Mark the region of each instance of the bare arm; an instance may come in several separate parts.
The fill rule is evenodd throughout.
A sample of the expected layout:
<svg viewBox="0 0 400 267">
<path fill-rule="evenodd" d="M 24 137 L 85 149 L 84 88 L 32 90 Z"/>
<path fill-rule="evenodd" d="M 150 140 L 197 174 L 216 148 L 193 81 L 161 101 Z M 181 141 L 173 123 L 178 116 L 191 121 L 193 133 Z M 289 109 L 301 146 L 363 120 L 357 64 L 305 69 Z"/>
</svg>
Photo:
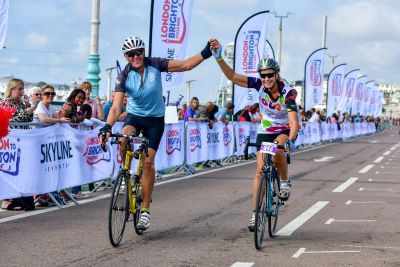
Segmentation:
<svg viewBox="0 0 400 267">
<path fill-rule="evenodd" d="M 173 60 L 169 61 L 168 66 L 168 72 L 182 72 L 186 71 L 191 70 L 197 66 L 202 62 L 204 61 L 203 56 L 202 58 L 201 54 L 197 54 L 184 60 Z"/>
<path fill-rule="evenodd" d="M 70 122 L 70 119 L 68 118 L 62 117 L 64 118 L 53 118 L 48 116 L 43 113 L 39 113 L 38 116 L 39 121 L 42 123 L 52 124 L 59 123 L 65 123 Z"/>
<path fill-rule="evenodd" d="M 297 112 L 293 111 L 288 113 L 289 122 L 290 128 L 289 139 L 294 140 L 297 136 L 298 131 L 300 128 L 300 123 L 299 125 L 298 119 Z"/>
</svg>

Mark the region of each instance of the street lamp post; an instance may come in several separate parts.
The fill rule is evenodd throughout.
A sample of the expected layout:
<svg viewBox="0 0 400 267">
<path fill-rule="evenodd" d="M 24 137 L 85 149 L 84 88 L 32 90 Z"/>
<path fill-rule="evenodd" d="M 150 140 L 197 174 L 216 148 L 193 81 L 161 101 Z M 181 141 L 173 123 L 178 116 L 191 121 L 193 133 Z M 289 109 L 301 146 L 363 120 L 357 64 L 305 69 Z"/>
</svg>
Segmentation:
<svg viewBox="0 0 400 267">
<path fill-rule="evenodd" d="M 93 97 L 98 96 L 99 90 L 99 86 L 100 76 L 99 78 L 100 71 L 99 60 L 100 62 L 100 57 L 98 53 L 99 31 L 100 17 L 99 19 L 100 7 L 100 0 L 92 0 L 92 10 L 91 33 L 91 45 L 90 54 L 88 59 L 89 63 L 87 70 L 87 81 L 91 82 L 92 87 L 91 96 Z"/>
<path fill-rule="evenodd" d="M 290 15 L 295 13 L 289 12 L 288 11 L 286 15 L 277 15 L 276 11 L 275 13 L 274 11 L 273 13 L 275 17 L 280 19 L 280 22 L 278 32 L 278 60 L 279 64 L 283 63 L 281 61 L 282 43 L 282 24 L 283 18 L 288 18 L 289 14 Z"/>
<path fill-rule="evenodd" d="M 339 56 L 339 54 L 333 55 L 335 56 L 331 55 L 328 54 L 328 57 L 330 57 L 332 61 L 332 69 L 335 65 L 335 58 Z"/>
<path fill-rule="evenodd" d="M 191 83 L 197 80 L 188 80 L 190 81 L 186 81 L 187 89 L 187 106 L 191 105 L 190 104 L 190 95 Z"/>
</svg>

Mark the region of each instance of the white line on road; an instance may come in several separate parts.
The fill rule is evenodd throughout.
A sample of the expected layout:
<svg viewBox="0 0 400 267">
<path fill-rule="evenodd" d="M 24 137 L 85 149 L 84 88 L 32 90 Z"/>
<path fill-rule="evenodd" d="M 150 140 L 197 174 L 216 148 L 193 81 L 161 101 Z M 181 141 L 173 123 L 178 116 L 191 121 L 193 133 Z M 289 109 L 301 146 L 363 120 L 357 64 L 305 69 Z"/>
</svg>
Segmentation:
<svg viewBox="0 0 400 267">
<path fill-rule="evenodd" d="M 376 220 L 340 220 L 333 218 L 328 219 L 325 223 L 326 224 L 332 224 L 334 222 L 352 223 L 355 222 L 355 223 L 360 222 L 376 222 Z"/>
<path fill-rule="evenodd" d="M 346 181 L 333 190 L 332 192 L 342 192 L 346 189 L 358 179 L 358 177 L 352 177 L 350 178 Z"/>
<path fill-rule="evenodd" d="M 370 182 L 374 180 L 371 178 L 367 180 L 369 181 L 367 182 Z M 378 173 L 378 172 L 377 171 L 377 173 Z"/>
<path fill-rule="evenodd" d="M 233 267 L 250 267 L 254 265 L 254 262 L 237 262 L 232 265 L 230 266 Z"/>
<path fill-rule="evenodd" d="M 389 149 L 392 151 L 397 148 L 396 147 L 396 146 L 393 147 Z"/>
<path fill-rule="evenodd" d="M 377 140 L 374 140 L 370 141 L 370 143 L 377 143 L 379 141 Z"/>
<path fill-rule="evenodd" d="M 351 245 L 342 245 L 340 246 L 349 247 L 365 248 L 378 249 L 378 250 L 385 249 L 389 249 L 400 250 L 400 247 L 387 247 L 371 246 L 367 246 Z"/>
<path fill-rule="evenodd" d="M 370 164 L 364 167 L 364 168 L 359 171 L 359 173 L 367 173 L 370 169 L 374 167 L 374 165 L 372 164 Z"/>
<path fill-rule="evenodd" d="M 386 152 L 382 154 L 385 156 L 386 156 L 390 154 L 392 152 L 390 151 L 386 151 Z"/>
<path fill-rule="evenodd" d="M 21 214 L 8 217 L 7 217 L 0 219 L 0 223 L 2 223 L 15 220 L 24 218 L 40 214 L 58 210 L 62 210 L 60 208 L 56 207 L 50 207 L 52 208 L 41 209 L 43 210 L 38 210 Z M 80 200 L 78 201 L 81 205 L 82 204 L 95 201 L 102 199 L 107 198 L 111 196 L 111 194 L 107 194 L 103 195 L 84 200 Z M 70 205 L 64 206 L 62 207 L 65 208 L 74 207 L 77 205 L 71 204 Z"/>
<path fill-rule="evenodd" d="M 349 200 L 344 204 L 348 205 L 353 204 L 383 204 L 387 202 L 381 201 L 369 201 L 361 202 Z"/>
<path fill-rule="evenodd" d="M 320 254 L 337 253 L 360 253 L 361 251 L 357 250 L 359 251 L 353 250 L 355 251 L 306 251 L 306 248 L 301 248 L 294 254 L 293 254 L 292 258 L 298 258 L 303 254 Z"/>
<path fill-rule="evenodd" d="M 377 163 L 381 162 L 384 158 L 385 157 L 381 156 L 377 158 L 373 163 Z"/>
<path fill-rule="evenodd" d="M 392 191 L 392 189 L 380 188 L 365 188 L 361 187 L 360 189 L 359 187 L 359 191 Z"/>
<path fill-rule="evenodd" d="M 329 161 L 329 160 L 334 158 L 335 157 L 327 156 L 325 157 L 323 157 L 319 159 L 314 159 L 314 162 L 325 162 Z"/>
<path fill-rule="evenodd" d="M 289 236 L 294 232 L 313 216 L 317 213 L 329 203 L 329 201 L 319 201 L 304 212 L 296 218 L 290 222 L 278 231 L 277 234 L 279 236 Z"/>
</svg>

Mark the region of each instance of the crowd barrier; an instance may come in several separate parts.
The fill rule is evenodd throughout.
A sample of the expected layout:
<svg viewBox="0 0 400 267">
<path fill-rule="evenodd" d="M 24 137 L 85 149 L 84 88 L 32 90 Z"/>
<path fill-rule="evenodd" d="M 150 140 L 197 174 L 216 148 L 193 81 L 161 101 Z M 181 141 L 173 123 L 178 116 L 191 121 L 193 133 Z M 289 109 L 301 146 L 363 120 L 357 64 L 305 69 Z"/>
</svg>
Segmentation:
<svg viewBox="0 0 400 267">
<path fill-rule="evenodd" d="M 42 194 L 102 180 L 114 176 L 122 161 L 116 145 L 112 147 L 108 144 L 107 153 L 102 150 L 97 137 L 100 125 L 92 130 L 93 126 L 80 128 L 66 124 L 56 124 L 49 127 L 29 129 L 12 129 L 7 137 L 0 139 L 0 199 L 12 198 L 37 194 Z M 175 167 L 189 166 L 195 163 L 211 160 L 218 160 L 230 157 L 242 156 L 245 143 L 246 136 L 250 136 L 251 142 L 255 142 L 257 130 L 257 124 L 248 122 L 240 122 L 225 124 L 217 121 L 211 130 L 207 123 L 191 122 L 173 124 L 167 124 L 155 160 L 155 166 L 157 170 Z M 303 123 L 296 141 L 297 145 L 307 145 L 330 140 L 350 138 L 356 136 L 375 133 L 375 125 L 371 123 L 342 123 L 340 130 L 336 123 L 315 123 Z M 123 123 L 118 123 L 113 128 L 113 132 L 120 132 Z"/>
</svg>

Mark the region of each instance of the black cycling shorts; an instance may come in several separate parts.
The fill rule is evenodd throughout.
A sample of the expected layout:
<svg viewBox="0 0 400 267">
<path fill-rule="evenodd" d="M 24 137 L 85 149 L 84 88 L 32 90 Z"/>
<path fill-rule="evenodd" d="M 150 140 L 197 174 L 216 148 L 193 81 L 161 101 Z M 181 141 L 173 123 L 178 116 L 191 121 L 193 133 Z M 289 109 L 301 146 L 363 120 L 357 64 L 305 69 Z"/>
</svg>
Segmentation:
<svg viewBox="0 0 400 267">
<path fill-rule="evenodd" d="M 278 136 L 283 134 L 289 136 L 290 130 L 291 129 L 286 129 L 288 130 L 285 130 L 275 134 L 257 134 L 256 140 L 256 144 L 261 144 L 262 142 L 266 142 L 273 143 L 274 141 Z M 258 146 L 257 151 L 261 150 L 260 149 Z"/>
<path fill-rule="evenodd" d="M 133 126 L 136 131 L 136 135 L 139 135 L 142 130 L 143 135 L 149 139 L 149 147 L 157 151 L 164 131 L 164 117 L 144 117 L 138 116 L 128 113 L 124 123 L 124 127 L 127 125 Z"/>
</svg>

